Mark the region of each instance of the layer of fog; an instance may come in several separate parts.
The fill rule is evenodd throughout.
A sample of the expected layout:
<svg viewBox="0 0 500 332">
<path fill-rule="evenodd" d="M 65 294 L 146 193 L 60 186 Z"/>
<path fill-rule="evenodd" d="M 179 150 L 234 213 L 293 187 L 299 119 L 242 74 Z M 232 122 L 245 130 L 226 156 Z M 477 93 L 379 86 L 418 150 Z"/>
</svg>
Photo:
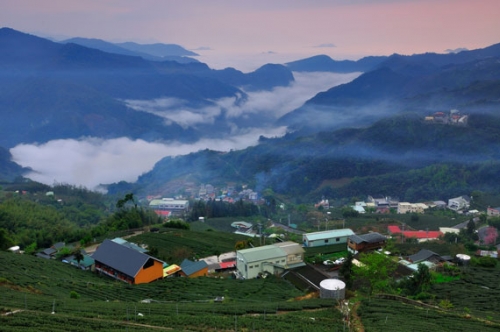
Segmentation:
<svg viewBox="0 0 500 332">
<path fill-rule="evenodd" d="M 286 133 L 287 128 L 267 125 L 262 127 L 234 126 L 230 135 L 225 134 L 219 138 L 203 138 L 193 144 L 182 144 L 178 142 L 147 142 L 143 140 L 132 140 L 126 137 L 105 140 L 100 138 L 86 137 L 77 140 L 73 139 L 54 140 L 41 144 L 20 144 L 10 150 L 14 161 L 24 167 L 29 167 L 32 171 L 24 176 L 33 180 L 50 185 L 57 183 L 63 183 L 97 189 L 99 185 L 123 181 L 134 182 L 142 174 L 151 170 L 156 163 L 164 157 L 182 155 L 208 148 L 213 150 L 226 151 L 241 149 L 257 144 L 260 136 L 271 137 L 279 137 Z M 243 118 L 250 114 L 257 115 L 263 111 L 275 119 L 297 108 L 317 93 L 339 84 L 345 83 L 357 77 L 360 73 L 352 74 L 312 73 L 295 74 L 296 80 L 291 86 L 277 88 L 272 91 L 249 92 L 247 101 L 238 103 L 233 97 L 214 101 L 213 106 L 196 109 L 182 106 L 186 104 L 183 100 L 163 99 L 144 101 L 127 101 L 136 109 L 157 114 L 169 121 L 176 121 L 184 126 L 199 125 L 213 122 L 215 117 L 224 114 L 225 120 L 230 122 L 236 118 Z"/>
<path fill-rule="evenodd" d="M 217 118 L 224 117 L 225 121 L 230 123 L 237 121 L 240 127 L 245 120 L 257 115 L 259 118 L 259 126 L 262 126 L 264 121 L 271 122 L 298 108 L 319 92 L 324 91 L 334 86 L 349 82 L 358 77 L 361 73 L 338 74 L 313 72 L 315 73 L 294 73 L 295 81 L 288 87 L 277 87 L 270 91 L 247 92 L 248 98 L 243 101 L 240 96 L 215 100 L 212 105 L 196 108 L 189 106 L 186 101 L 174 98 L 165 98 L 150 100 L 126 100 L 127 105 L 136 110 L 152 113 L 165 119 L 166 123 L 175 122 L 184 127 L 194 127 L 206 124 L 213 124 Z M 250 122 L 248 126 L 253 126 Z"/>
</svg>

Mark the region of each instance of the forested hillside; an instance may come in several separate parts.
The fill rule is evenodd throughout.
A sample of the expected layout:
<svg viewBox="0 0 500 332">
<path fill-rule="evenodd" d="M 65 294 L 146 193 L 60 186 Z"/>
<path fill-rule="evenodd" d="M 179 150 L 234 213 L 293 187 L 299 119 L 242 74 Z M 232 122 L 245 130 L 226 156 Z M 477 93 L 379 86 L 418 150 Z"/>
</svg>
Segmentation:
<svg viewBox="0 0 500 332">
<path fill-rule="evenodd" d="M 174 181 L 196 181 L 202 183 L 221 183 L 234 181 L 247 183 L 258 190 L 268 188 L 290 197 L 300 197 L 310 200 L 316 200 L 323 195 L 338 199 L 370 195 L 394 195 L 406 200 L 438 199 L 470 192 L 474 190 L 499 191 L 494 184 L 500 173 L 500 135 L 500 119 L 491 115 L 471 115 L 468 126 L 457 126 L 425 123 L 422 116 L 411 114 L 405 114 L 382 120 L 369 127 L 360 129 L 346 129 L 305 136 L 288 135 L 280 139 L 263 139 L 260 145 L 243 150 L 226 153 L 203 151 L 182 157 L 166 158 L 159 162 L 152 171 L 140 177 L 136 184 L 120 184 L 109 186 L 110 192 L 119 192 L 124 189 L 133 190 L 138 193 L 160 192 Z"/>
</svg>

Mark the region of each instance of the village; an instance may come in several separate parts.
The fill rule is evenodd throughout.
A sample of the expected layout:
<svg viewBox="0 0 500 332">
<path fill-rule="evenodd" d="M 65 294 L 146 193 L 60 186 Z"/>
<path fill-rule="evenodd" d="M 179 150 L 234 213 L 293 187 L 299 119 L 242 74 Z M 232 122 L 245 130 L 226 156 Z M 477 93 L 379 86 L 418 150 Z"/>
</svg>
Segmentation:
<svg viewBox="0 0 500 332">
<path fill-rule="evenodd" d="M 312 232 L 301 231 L 294 225 L 271 222 L 267 227 L 282 230 L 277 233 L 262 233 L 262 226 L 245 221 L 236 221 L 231 224 L 235 233 L 253 239 L 258 239 L 261 245 L 254 241 L 249 242 L 250 246 L 211 256 L 185 259 L 179 264 L 170 264 L 155 257 L 146 244 L 137 244 L 120 237 L 105 240 L 86 248 L 75 248 L 62 242 L 37 252 L 36 256 L 42 259 L 59 259 L 64 263 L 130 284 L 140 284 L 154 282 L 162 279 L 179 277 L 192 278 L 213 276 L 246 280 L 272 275 L 300 282 L 310 289 L 320 292 L 321 296 L 340 298 L 345 297 L 345 284 L 340 280 L 338 271 L 350 254 L 355 265 L 363 264 L 356 259 L 362 253 L 375 252 L 397 262 L 400 277 L 409 276 L 417 271 L 419 264 L 424 264 L 431 270 L 450 264 L 466 264 L 470 257 L 462 251 L 453 256 L 440 254 L 425 248 L 409 256 L 395 255 L 387 249 L 388 242 L 404 242 L 429 243 L 442 240 L 446 234 L 458 236 L 461 231 L 481 222 L 480 216 L 493 217 L 500 216 L 500 207 L 490 207 L 485 211 L 470 210 L 471 196 L 464 195 L 443 201 L 420 203 L 400 202 L 397 198 L 370 196 L 364 201 L 358 201 L 348 207 L 360 215 L 369 214 L 384 216 L 392 213 L 417 215 L 426 213 L 429 209 L 440 209 L 452 211 L 458 215 L 467 216 L 468 220 L 451 227 L 441 227 L 437 230 L 423 230 L 405 229 L 405 224 L 389 224 L 384 232 L 355 233 L 352 229 L 344 227 Z M 183 216 L 190 208 L 188 200 L 169 198 L 149 200 L 149 207 L 164 219 L 167 228 L 169 218 Z M 477 229 L 478 243 L 495 245 L 497 236 L 492 241 L 486 225 Z M 500 245 L 496 245 L 496 250 L 478 250 L 475 255 L 498 258 Z M 330 214 L 328 200 L 323 198 L 315 207 L 325 211 L 326 216 Z M 300 241 L 287 240 L 284 234 L 292 230 L 296 237 L 300 235 Z M 158 228 L 148 228 L 137 232 L 158 232 Z M 311 259 L 311 252 L 322 259 Z M 19 247 L 12 247 L 10 251 L 19 252 Z"/>
</svg>

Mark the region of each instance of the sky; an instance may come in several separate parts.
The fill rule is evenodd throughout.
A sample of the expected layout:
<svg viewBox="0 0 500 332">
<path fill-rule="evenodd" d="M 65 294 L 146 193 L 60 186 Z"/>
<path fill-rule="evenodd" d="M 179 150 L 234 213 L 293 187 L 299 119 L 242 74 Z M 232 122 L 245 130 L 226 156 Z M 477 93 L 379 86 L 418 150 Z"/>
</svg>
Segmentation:
<svg viewBox="0 0 500 332">
<path fill-rule="evenodd" d="M 335 59 L 355 59 L 369 55 L 389 55 L 393 53 L 408 54 L 430 52 L 442 53 L 449 49 L 465 48 L 472 49 L 485 47 L 500 42 L 500 0 L 263 0 L 242 1 L 232 0 L 212 0 L 208 1 L 180 0 L 1 0 L 0 24 L 20 31 L 63 39 L 71 37 L 100 38 L 109 41 L 133 41 L 141 43 L 161 42 L 178 44 L 200 54 L 200 59 L 215 68 L 230 66 L 249 71 L 266 62 L 280 63 L 317 54 L 326 54 Z"/>
</svg>

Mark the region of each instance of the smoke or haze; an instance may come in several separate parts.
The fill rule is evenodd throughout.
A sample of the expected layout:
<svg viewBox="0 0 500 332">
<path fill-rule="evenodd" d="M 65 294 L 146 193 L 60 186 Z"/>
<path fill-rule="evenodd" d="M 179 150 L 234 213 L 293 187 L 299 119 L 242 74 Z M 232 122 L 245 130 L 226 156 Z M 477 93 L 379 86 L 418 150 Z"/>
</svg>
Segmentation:
<svg viewBox="0 0 500 332">
<path fill-rule="evenodd" d="M 30 167 L 33 171 L 25 176 L 44 184 L 65 183 L 79 185 L 95 190 L 99 185 L 122 181 L 133 182 L 142 174 L 152 169 L 156 162 L 167 156 L 183 155 L 205 149 L 224 151 L 243 149 L 256 144 L 260 136 L 277 137 L 285 135 L 287 128 L 273 126 L 271 121 L 297 108 L 317 93 L 336 85 L 348 82 L 360 74 L 311 73 L 303 74 L 295 73 L 296 81 L 289 87 L 282 87 L 269 91 L 250 92 L 246 101 L 237 103 L 234 99 L 223 99 L 215 101 L 212 106 L 196 109 L 188 107 L 185 101 L 177 99 L 161 99 L 145 101 L 127 101 L 128 105 L 138 110 L 156 114 L 164 118 L 167 122 L 174 121 L 185 127 L 206 125 L 212 123 L 216 117 L 223 115 L 228 122 L 238 118 L 239 126 L 233 125 L 231 133 L 221 133 L 220 138 L 204 138 L 193 144 L 182 144 L 178 142 L 147 142 L 143 140 L 133 140 L 124 137 L 106 140 L 94 138 L 55 140 L 40 144 L 20 144 L 10 150 L 14 161 L 24 167 Z M 243 119 L 249 115 L 257 116 L 265 113 L 269 123 L 261 123 L 259 127 L 250 124 L 245 127 Z"/>
<path fill-rule="evenodd" d="M 216 118 L 223 116 L 227 122 L 239 118 L 243 118 L 253 115 L 258 115 L 260 119 L 259 123 L 262 127 L 262 118 L 272 122 L 284 115 L 302 106 L 304 102 L 316 95 L 319 91 L 324 91 L 334 86 L 349 82 L 361 74 L 359 73 L 339 74 L 333 73 L 315 72 L 313 73 L 294 73 L 295 81 L 289 87 L 278 87 L 270 91 L 247 92 L 248 98 L 243 101 L 240 97 L 234 98 L 224 98 L 214 101 L 213 105 L 198 108 L 194 108 L 184 101 L 176 98 L 166 98 L 150 100 L 126 100 L 127 105 L 136 110 L 152 113 L 165 119 L 167 123 L 175 122 L 184 127 L 195 127 L 199 125 L 213 124 Z"/>
</svg>

